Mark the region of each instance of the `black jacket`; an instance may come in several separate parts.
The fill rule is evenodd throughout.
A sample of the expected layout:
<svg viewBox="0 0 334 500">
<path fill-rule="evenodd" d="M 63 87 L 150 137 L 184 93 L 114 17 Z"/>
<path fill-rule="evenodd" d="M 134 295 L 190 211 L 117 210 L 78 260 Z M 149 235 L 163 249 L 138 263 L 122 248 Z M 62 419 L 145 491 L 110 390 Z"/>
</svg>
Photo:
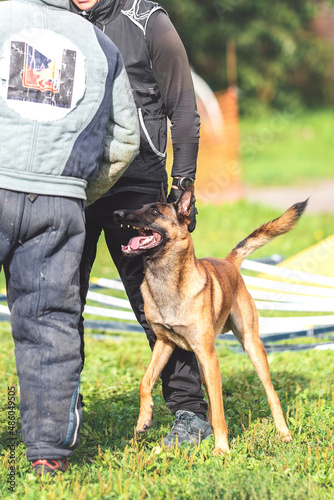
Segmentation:
<svg viewBox="0 0 334 500">
<path fill-rule="evenodd" d="M 128 188 L 144 191 L 167 182 L 166 170 L 167 116 L 170 120 L 174 155 L 172 175 L 195 177 L 199 134 L 199 116 L 197 112 L 191 76 L 187 57 L 182 43 L 165 10 L 158 4 L 149 0 L 100 0 L 91 10 L 81 11 L 72 3 L 71 9 L 85 17 L 99 28 L 116 44 L 122 55 L 136 102 L 141 129 L 141 142 L 139 154 L 112 190 L 119 188 Z"/>
</svg>

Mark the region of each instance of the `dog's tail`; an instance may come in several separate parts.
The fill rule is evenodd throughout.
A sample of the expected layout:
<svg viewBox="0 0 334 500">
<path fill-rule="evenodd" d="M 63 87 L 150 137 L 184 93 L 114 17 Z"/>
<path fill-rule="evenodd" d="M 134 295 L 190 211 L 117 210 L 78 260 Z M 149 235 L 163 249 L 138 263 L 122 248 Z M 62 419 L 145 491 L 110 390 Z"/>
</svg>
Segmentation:
<svg viewBox="0 0 334 500">
<path fill-rule="evenodd" d="M 281 216 L 263 225 L 254 231 L 237 245 L 225 258 L 231 262 L 239 269 L 242 263 L 242 261 L 259 248 L 270 242 L 272 239 L 289 231 L 294 227 L 304 211 L 308 202 L 308 199 L 303 202 L 297 203 L 292 206 Z"/>
</svg>

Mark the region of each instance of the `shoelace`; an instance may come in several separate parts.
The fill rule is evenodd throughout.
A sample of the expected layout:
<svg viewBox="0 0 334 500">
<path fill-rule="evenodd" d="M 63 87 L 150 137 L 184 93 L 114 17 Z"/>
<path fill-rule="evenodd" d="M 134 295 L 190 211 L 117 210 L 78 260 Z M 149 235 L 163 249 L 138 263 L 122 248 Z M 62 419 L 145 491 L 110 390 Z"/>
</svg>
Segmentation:
<svg viewBox="0 0 334 500">
<path fill-rule="evenodd" d="M 176 432 L 179 430 L 183 431 L 183 424 L 185 425 L 187 433 L 188 432 L 189 432 L 191 422 L 194 418 L 195 417 L 186 414 L 182 414 L 182 415 L 177 416 L 174 423 L 173 422 L 172 431 Z"/>
</svg>

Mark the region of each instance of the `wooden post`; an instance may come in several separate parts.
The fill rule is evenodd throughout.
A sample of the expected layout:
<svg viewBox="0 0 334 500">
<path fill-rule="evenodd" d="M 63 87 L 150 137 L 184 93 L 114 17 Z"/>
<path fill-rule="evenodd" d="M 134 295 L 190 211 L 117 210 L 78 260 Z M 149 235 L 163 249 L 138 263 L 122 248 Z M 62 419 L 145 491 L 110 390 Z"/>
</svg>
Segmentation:
<svg viewBox="0 0 334 500">
<path fill-rule="evenodd" d="M 236 49 L 236 45 L 235 40 L 229 40 L 227 41 L 226 52 L 227 77 L 227 79 L 228 87 L 235 86 L 237 86 L 237 64 Z"/>
</svg>

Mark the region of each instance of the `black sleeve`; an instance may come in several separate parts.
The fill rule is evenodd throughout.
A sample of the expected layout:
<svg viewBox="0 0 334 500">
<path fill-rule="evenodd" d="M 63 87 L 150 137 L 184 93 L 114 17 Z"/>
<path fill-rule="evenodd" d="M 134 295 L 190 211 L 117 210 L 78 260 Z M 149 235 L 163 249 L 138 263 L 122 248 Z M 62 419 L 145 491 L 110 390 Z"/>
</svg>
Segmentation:
<svg viewBox="0 0 334 500">
<path fill-rule="evenodd" d="M 166 112 L 171 122 L 171 130 L 173 150 L 173 159 L 172 176 L 185 176 L 195 178 L 198 149 L 200 122 L 199 115 L 197 110 L 192 78 L 187 55 L 184 47 L 176 30 L 167 15 L 161 11 L 157 11 L 150 17 L 147 28 L 146 37 L 154 75 L 166 108 Z"/>
</svg>

